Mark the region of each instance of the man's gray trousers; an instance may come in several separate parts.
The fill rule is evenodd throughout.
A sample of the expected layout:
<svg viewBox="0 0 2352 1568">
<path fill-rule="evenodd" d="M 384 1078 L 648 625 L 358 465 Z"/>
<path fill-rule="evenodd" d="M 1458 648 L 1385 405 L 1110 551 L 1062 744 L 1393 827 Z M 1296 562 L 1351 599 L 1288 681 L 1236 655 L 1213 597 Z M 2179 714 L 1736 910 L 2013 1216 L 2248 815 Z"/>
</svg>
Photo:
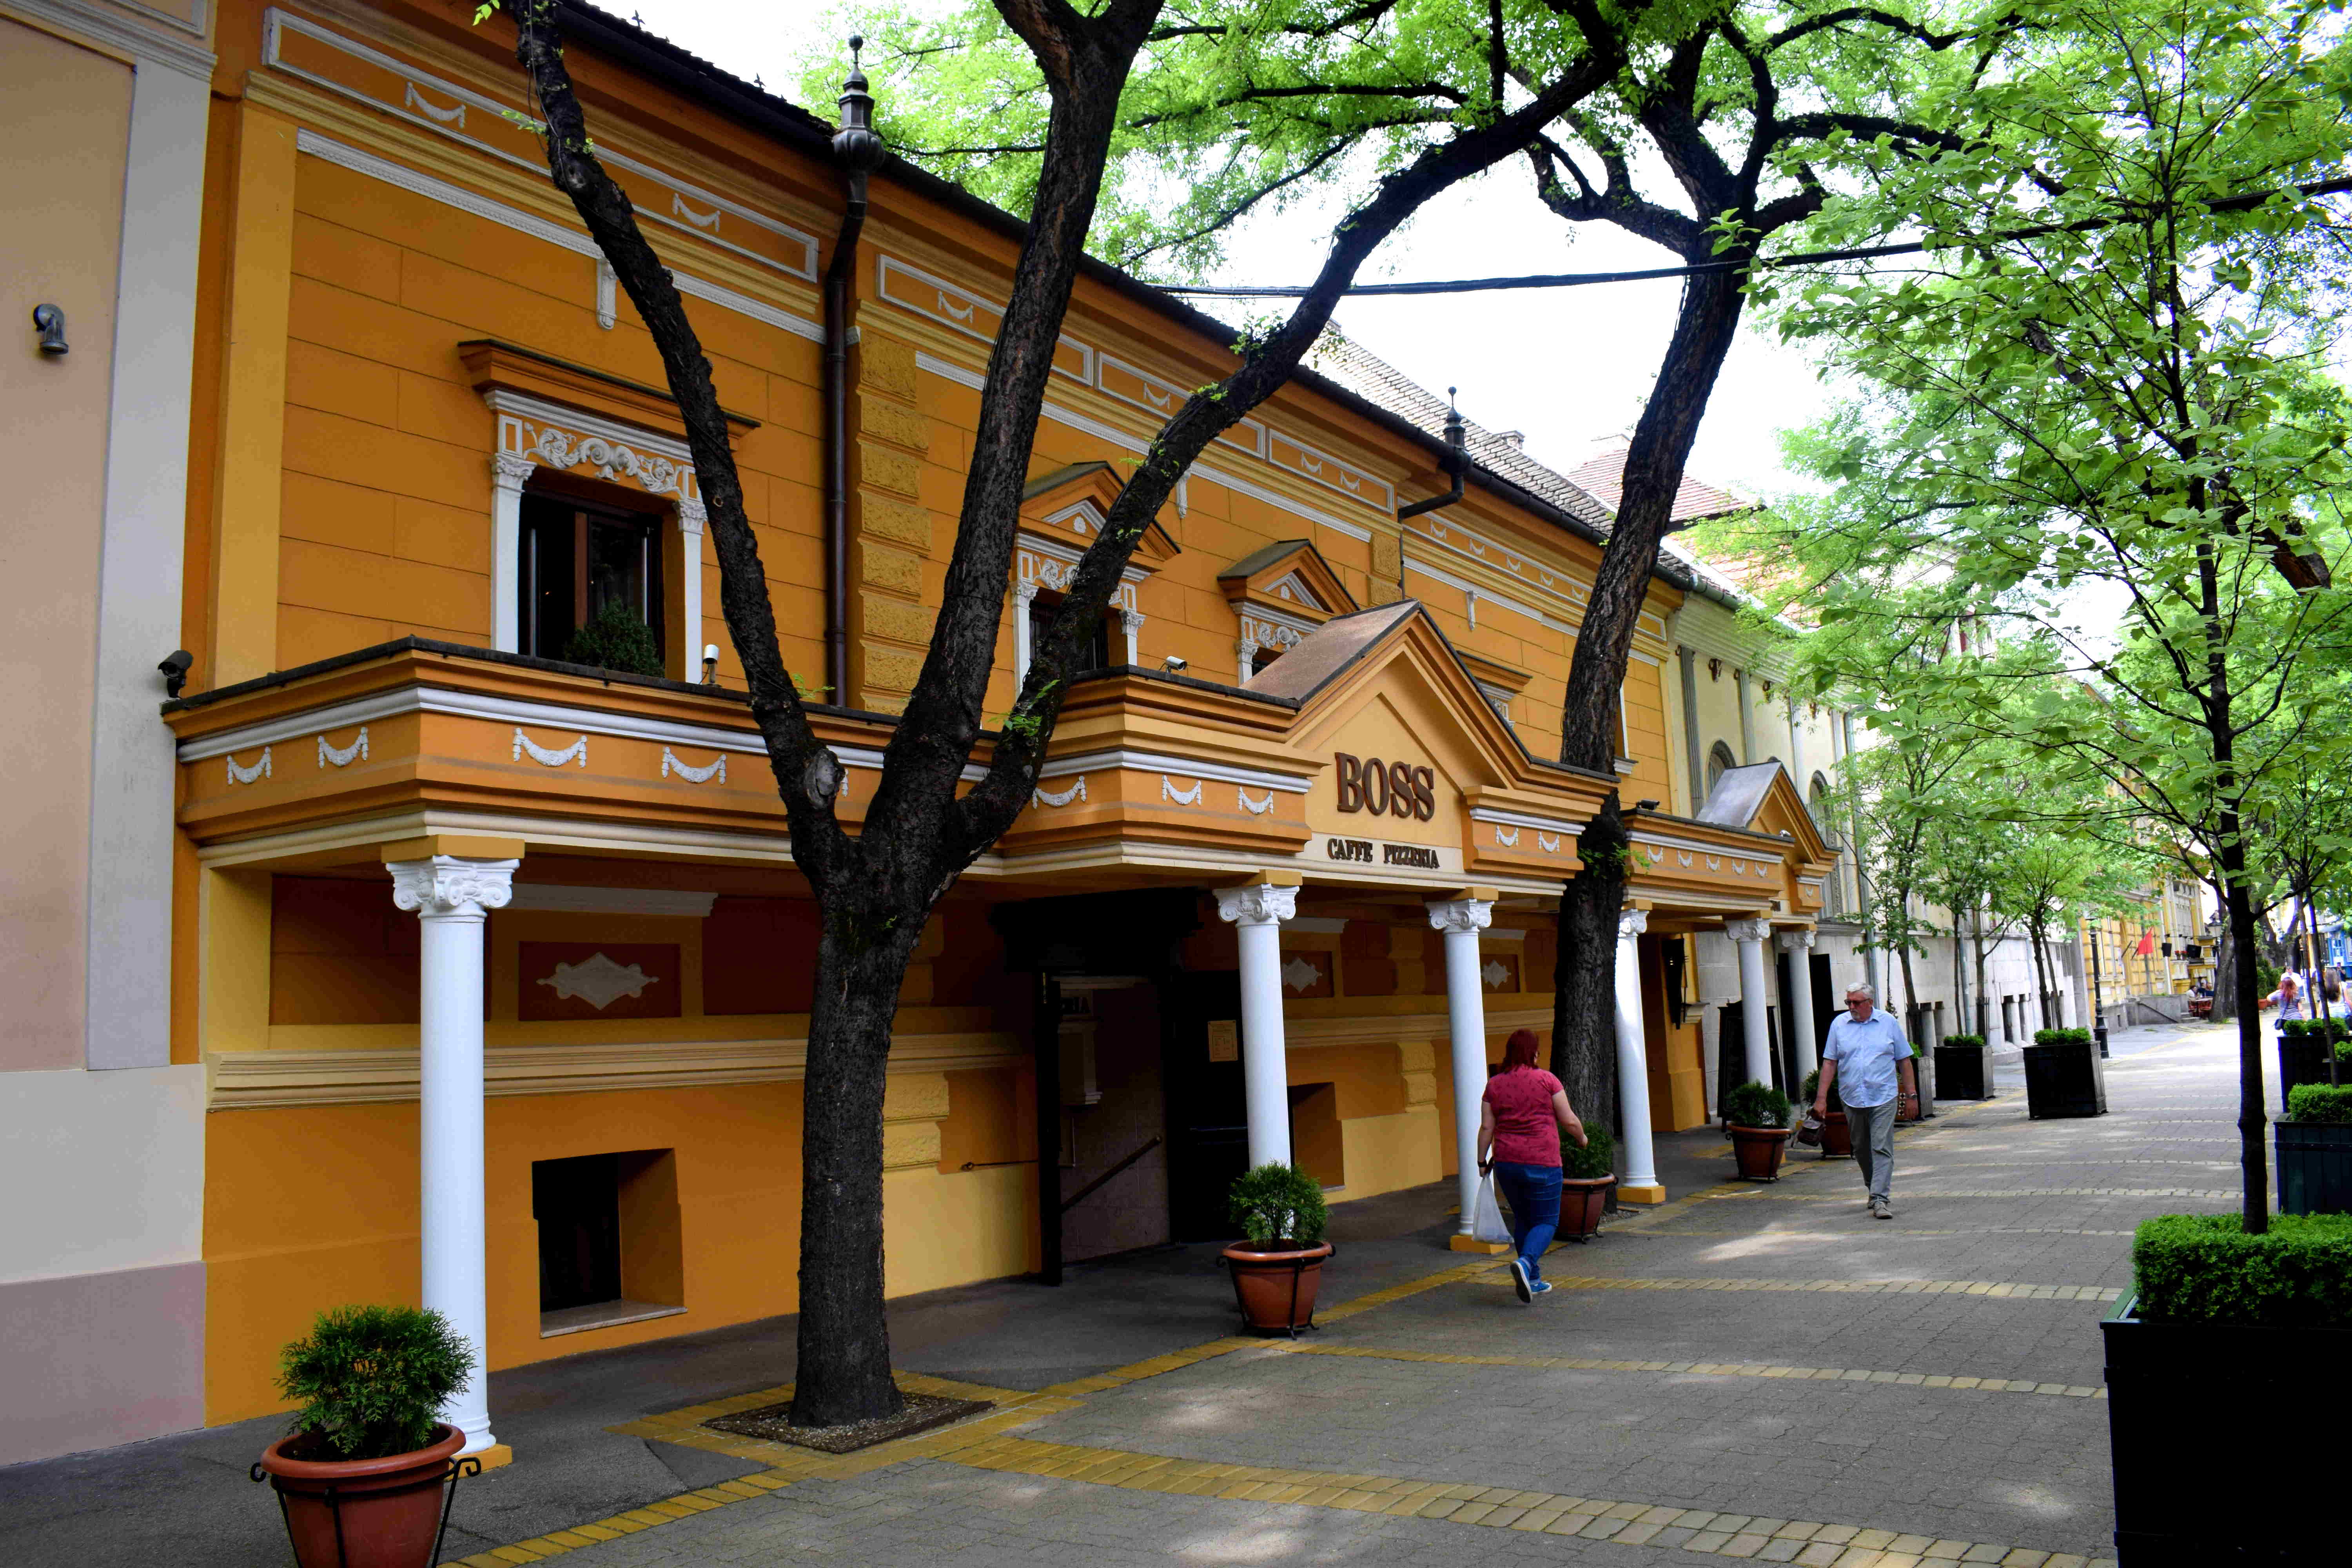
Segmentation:
<svg viewBox="0 0 2352 1568">
<path fill-rule="evenodd" d="M 1853 1152 L 1873 1200 L 1890 1201 L 1893 1169 L 1893 1134 L 1898 1100 L 1892 1099 L 1881 1104 L 1868 1107 L 1844 1106 Z"/>
</svg>

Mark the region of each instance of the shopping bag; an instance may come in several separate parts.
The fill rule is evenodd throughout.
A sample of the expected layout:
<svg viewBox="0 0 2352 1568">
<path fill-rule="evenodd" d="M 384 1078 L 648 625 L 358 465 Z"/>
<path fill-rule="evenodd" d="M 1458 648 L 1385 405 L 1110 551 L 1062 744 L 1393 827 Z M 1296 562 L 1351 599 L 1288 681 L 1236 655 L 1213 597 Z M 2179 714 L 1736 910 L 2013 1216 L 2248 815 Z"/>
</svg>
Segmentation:
<svg viewBox="0 0 2352 1568">
<path fill-rule="evenodd" d="M 1822 1143 L 1824 1121 L 1808 1109 L 1800 1125 L 1796 1137 L 1797 1143 L 1809 1148 L 1819 1148 Z"/>
<path fill-rule="evenodd" d="M 1482 1176 L 1478 1185 L 1472 1223 L 1472 1234 L 1475 1240 L 1491 1244 L 1509 1244 L 1512 1240 L 1512 1233 L 1503 1220 L 1497 1202 L 1495 1180 L 1491 1173 Z"/>
</svg>

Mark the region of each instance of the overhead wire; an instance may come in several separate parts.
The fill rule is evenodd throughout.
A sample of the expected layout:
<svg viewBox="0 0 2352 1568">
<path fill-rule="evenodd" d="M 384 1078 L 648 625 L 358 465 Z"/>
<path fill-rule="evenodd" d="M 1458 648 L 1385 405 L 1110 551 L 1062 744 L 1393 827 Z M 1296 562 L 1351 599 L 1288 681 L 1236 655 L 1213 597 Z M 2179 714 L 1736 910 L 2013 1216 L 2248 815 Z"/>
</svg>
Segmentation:
<svg viewBox="0 0 2352 1568">
<path fill-rule="evenodd" d="M 2109 215 L 2062 224 L 2042 225 L 1968 239 L 1899 242 L 1746 259 L 1717 260 L 1650 268 L 1385 283 L 1350 283 L 1341 292 L 1353 297 L 1433 295 L 1559 288 L 1707 276 L 1747 270 L 1764 270 L 1923 253 L 1930 250 L 1986 247 L 2068 232 L 2088 232 L 2136 221 L 2132 215 Z M 2352 192 L 2352 174 L 2314 183 L 2221 198 L 2203 204 L 2209 211 L 2247 210 L 2284 194 L 2305 198 Z M 1160 285 L 1162 291 L 1179 295 L 1227 298 L 1300 298 L 1316 291 L 1318 285 Z"/>
</svg>

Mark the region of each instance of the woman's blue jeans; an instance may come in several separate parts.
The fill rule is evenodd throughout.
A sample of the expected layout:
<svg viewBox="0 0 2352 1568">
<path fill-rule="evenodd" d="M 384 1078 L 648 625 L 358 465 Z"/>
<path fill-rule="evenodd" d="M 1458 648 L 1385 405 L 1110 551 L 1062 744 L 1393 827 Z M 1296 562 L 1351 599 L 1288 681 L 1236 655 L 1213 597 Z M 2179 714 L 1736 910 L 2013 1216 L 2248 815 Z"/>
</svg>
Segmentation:
<svg viewBox="0 0 2352 1568">
<path fill-rule="evenodd" d="M 1531 1280 L 1540 1279 L 1540 1258 L 1553 1240 L 1559 1224 L 1563 1175 L 1563 1167 L 1496 1161 L 1491 1169 L 1508 1209 L 1515 1247 Z"/>
</svg>

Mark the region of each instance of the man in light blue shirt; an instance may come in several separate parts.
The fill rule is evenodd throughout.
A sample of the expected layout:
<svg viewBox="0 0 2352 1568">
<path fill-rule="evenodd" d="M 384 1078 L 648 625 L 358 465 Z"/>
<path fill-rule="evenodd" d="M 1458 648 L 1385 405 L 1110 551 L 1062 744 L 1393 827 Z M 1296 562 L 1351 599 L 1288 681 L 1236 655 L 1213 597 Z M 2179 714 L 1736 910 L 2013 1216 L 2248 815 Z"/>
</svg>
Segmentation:
<svg viewBox="0 0 2352 1568">
<path fill-rule="evenodd" d="M 1898 1079 L 1901 1098 L 1916 1102 L 1916 1080 L 1912 1051 L 1901 1028 L 1890 1016 L 1877 1011 L 1874 987 L 1861 983 L 1848 989 L 1845 1000 L 1848 1013 L 1830 1024 L 1813 1113 L 1823 1117 L 1833 1085 L 1844 1107 L 1854 1153 L 1866 1184 L 1870 1213 L 1878 1219 L 1891 1219 L 1892 1133 L 1897 1110 Z"/>
</svg>

